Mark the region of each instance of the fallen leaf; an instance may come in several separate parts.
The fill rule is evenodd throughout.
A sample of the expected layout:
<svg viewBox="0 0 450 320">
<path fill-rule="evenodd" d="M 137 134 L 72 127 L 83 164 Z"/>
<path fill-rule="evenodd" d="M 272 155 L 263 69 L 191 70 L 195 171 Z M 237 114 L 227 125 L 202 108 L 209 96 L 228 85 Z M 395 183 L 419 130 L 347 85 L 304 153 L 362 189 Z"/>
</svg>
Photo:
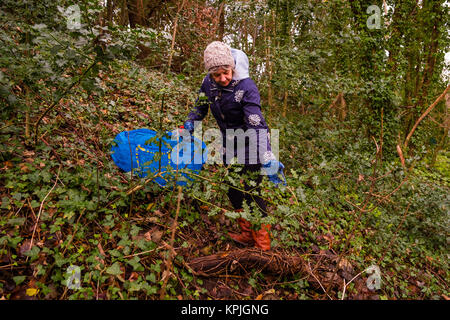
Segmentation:
<svg viewBox="0 0 450 320">
<path fill-rule="evenodd" d="M 139 276 L 138 273 L 134 272 L 132 272 L 128 280 L 132 282 L 138 279 Z"/>
<path fill-rule="evenodd" d="M 163 217 L 163 213 L 159 210 L 156 210 L 152 213 L 154 214 L 161 217 L 162 215 Z"/>
<path fill-rule="evenodd" d="M 100 254 L 106 257 L 106 255 L 104 251 L 100 242 L 99 242 L 97 246 L 99 250 Z"/>
<path fill-rule="evenodd" d="M 211 246 L 209 245 L 205 247 L 200 250 L 204 255 L 209 255 L 211 252 Z"/>
<path fill-rule="evenodd" d="M 350 271 L 354 270 L 353 269 L 353 268 L 350 262 L 344 258 L 342 258 L 339 263 L 338 267 L 343 270 Z"/>
<path fill-rule="evenodd" d="M 152 232 L 151 230 L 147 232 L 144 234 L 144 239 L 147 241 L 151 241 L 152 239 Z"/>
<path fill-rule="evenodd" d="M 158 218 L 156 217 L 149 217 L 147 220 L 148 222 L 153 223 L 158 223 Z"/>
<path fill-rule="evenodd" d="M 325 239 L 329 242 L 332 243 L 334 239 L 334 236 L 330 233 L 326 234 L 322 237 Z"/>
<path fill-rule="evenodd" d="M 13 167 L 13 166 L 12 162 L 8 161 L 6 161 L 3 163 L 5 167 L 3 168 L 8 169 Z"/>
<path fill-rule="evenodd" d="M 97 256 L 94 257 L 96 261 L 97 261 L 103 265 L 105 265 L 105 263 L 103 259 L 101 259 Z M 102 270 L 102 269 L 98 263 L 95 267 L 96 270 Z"/>
<path fill-rule="evenodd" d="M 28 252 L 31 248 L 31 241 L 32 240 L 29 239 L 25 240 L 23 244 L 20 247 L 19 252 L 21 256 L 24 256 L 26 252 Z"/>
<path fill-rule="evenodd" d="M 264 291 L 264 295 L 269 294 L 275 294 L 275 289 L 271 288 L 273 289 L 270 289 L 265 292 Z"/>
<path fill-rule="evenodd" d="M 176 278 L 174 274 L 168 270 L 164 270 L 162 274 L 161 281 L 164 281 L 167 277 L 172 278 Z"/>
<path fill-rule="evenodd" d="M 37 293 L 39 292 L 39 289 L 33 288 L 28 288 L 26 291 L 26 295 L 30 296 L 34 296 L 38 294 Z"/>
<path fill-rule="evenodd" d="M 24 151 L 23 154 L 25 157 L 31 157 L 35 155 L 35 152 L 33 151 Z"/>
<path fill-rule="evenodd" d="M 153 242 L 158 243 L 159 243 L 162 237 L 163 233 L 162 231 L 156 231 L 152 233 L 151 238 Z"/>
<path fill-rule="evenodd" d="M 21 171 L 25 173 L 29 172 L 30 170 L 26 163 L 20 163 L 19 166 Z"/>
</svg>

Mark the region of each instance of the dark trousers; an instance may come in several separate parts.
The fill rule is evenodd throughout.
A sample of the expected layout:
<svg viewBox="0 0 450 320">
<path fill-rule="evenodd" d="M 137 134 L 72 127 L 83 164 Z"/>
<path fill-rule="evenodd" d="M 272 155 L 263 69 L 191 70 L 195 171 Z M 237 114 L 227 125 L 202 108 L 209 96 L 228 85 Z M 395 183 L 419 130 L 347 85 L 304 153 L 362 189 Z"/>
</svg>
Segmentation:
<svg viewBox="0 0 450 320">
<path fill-rule="evenodd" d="M 227 194 L 233 206 L 234 210 L 243 209 L 243 201 L 245 200 L 248 206 L 251 206 L 251 202 L 255 202 L 262 213 L 263 217 L 267 216 L 267 209 L 266 202 L 261 197 L 244 192 L 243 192 L 232 187 L 230 187 Z M 260 174 L 261 164 L 245 164 L 241 173 L 246 176 L 244 182 L 244 191 L 252 191 L 256 190 L 259 194 L 260 190 L 259 184 L 261 184 L 263 176 Z M 255 181 L 255 186 L 251 186 L 248 181 Z M 247 173 L 251 173 L 252 177 L 248 177 Z"/>
</svg>

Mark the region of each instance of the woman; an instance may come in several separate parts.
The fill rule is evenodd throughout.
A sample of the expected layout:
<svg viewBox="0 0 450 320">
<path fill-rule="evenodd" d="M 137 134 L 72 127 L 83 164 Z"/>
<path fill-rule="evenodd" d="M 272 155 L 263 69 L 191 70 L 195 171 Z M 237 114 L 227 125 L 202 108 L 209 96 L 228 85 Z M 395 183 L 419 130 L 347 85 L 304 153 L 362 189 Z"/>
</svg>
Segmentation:
<svg viewBox="0 0 450 320">
<path fill-rule="evenodd" d="M 207 114 L 209 107 L 223 135 L 224 163 L 229 164 L 232 158 L 237 157 L 239 163 L 244 165 L 242 173 L 257 177 L 245 181 L 245 190 L 249 191 L 252 184 L 258 186 L 262 180 L 262 174 L 268 175 L 269 179 L 276 184 L 281 182 L 277 175 L 284 167 L 275 157 L 271 151 L 268 133 L 268 127 L 261 112 L 259 92 L 255 84 L 248 74 L 248 58 L 242 51 L 230 48 L 222 42 L 214 41 L 207 46 L 204 52 L 204 64 L 208 74 L 204 79 L 200 91 L 200 95 L 208 99 L 198 99 L 194 108 L 188 115 L 188 119 L 184 124 L 184 128 L 193 134 L 195 122 L 203 120 Z M 259 230 L 253 230 L 250 222 L 242 218 L 237 219 L 241 229 L 241 234 L 229 233 L 230 237 L 237 242 L 247 245 L 253 245 L 264 250 L 270 250 L 270 225 L 262 224 Z M 253 200 L 264 216 L 268 215 L 265 201 L 260 197 L 229 187 L 228 196 L 234 209 L 238 212 L 242 211 L 244 199 L 249 206 Z M 256 184 L 249 182 L 253 179 Z"/>
</svg>

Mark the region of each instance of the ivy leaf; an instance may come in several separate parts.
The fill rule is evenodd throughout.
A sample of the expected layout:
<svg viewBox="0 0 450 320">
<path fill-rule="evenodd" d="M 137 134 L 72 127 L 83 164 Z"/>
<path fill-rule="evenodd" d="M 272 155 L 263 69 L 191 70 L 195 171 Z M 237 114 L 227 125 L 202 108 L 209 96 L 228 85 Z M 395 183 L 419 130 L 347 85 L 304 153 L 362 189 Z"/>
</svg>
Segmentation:
<svg viewBox="0 0 450 320">
<path fill-rule="evenodd" d="M 120 268 L 120 264 L 119 262 L 115 262 L 114 264 L 106 269 L 106 272 L 109 274 L 117 276 L 118 275 L 122 274 L 122 272 Z"/>
<path fill-rule="evenodd" d="M 7 197 L 2 197 L 1 201 L 1 205 L 0 208 L 3 209 L 8 209 L 9 207 L 10 199 Z"/>
<path fill-rule="evenodd" d="M 32 28 L 38 31 L 42 31 L 43 29 L 47 28 L 47 25 L 42 23 L 38 24 L 36 24 L 32 26 Z"/>
<path fill-rule="evenodd" d="M 13 279 L 16 284 L 17 285 L 21 284 L 26 278 L 26 276 L 17 276 L 13 277 Z"/>
<path fill-rule="evenodd" d="M 232 219 L 238 219 L 236 218 L 240 217 L 240 213 L 235 211 L 228 211 L 225 213 L 225 217 L 226 216 Z"/>
<path fill-rule="evenodd" d="M 36 246 L 33 246 L 31 249 L 25 252 L 24 251 L 24 255 L 29 257 L 33 259 L 34 260 L 38 255 L 40 251 L 40 248 Z"/>
</svg>

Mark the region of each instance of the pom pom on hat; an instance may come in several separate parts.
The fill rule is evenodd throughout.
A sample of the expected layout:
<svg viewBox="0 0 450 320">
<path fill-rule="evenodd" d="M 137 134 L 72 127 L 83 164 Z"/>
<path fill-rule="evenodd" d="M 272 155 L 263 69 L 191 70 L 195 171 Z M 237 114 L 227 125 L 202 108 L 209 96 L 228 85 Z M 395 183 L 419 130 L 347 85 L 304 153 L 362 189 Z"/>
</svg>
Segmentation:
<svg viewBox="0 0 450 320">
<path fill-rule="evenodd" d="M 220 66 L 231 66 L 233 69 L 235 66 L 234 57 L 232 56 L 230 47 L 222 42 L 218 41 L 214 41 L 207 46 L 204 52 L 204 59 L 205 69 L 209 71 L 212 68 Z"/>
</svg>

